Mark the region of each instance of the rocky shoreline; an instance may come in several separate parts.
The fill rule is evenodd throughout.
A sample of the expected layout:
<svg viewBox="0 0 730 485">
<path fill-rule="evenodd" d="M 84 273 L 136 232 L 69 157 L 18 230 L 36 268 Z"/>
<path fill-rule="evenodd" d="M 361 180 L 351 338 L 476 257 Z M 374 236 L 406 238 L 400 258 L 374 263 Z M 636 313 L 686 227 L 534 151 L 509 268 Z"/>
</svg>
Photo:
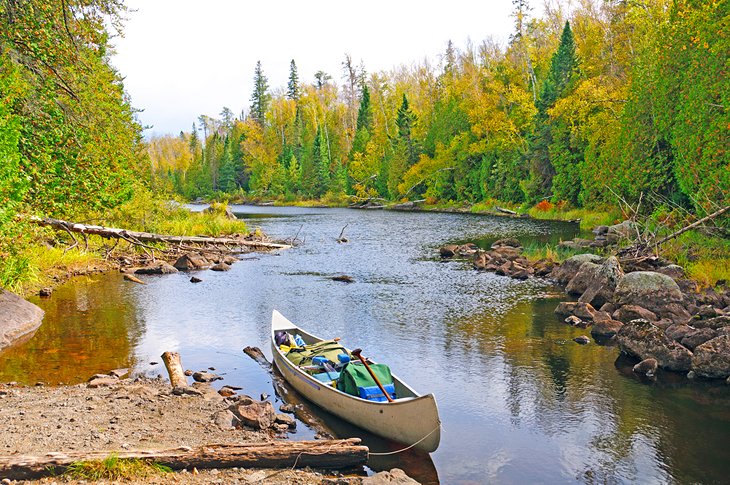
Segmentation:
<svg viewBox="0 0 730 485">
<path fill-rule="evenodd" d="M 3 424 L 0 442 L 1 455 L 44 455 L 50 452 L 99 451 L 154 450 L 185 447 L 193 448 L 216 443 L 287 443 L 289 433 L 295 432 L 295 420 L 289 413 L 294 411 L 291 406 L 281 405 L 282 412 L 276 413 L 271 402 L 215 390 L 207 382 L 197 382 L 183 390 L 171 387 L 165 379 L 140 377 L 121 378 L 128 370 L 112 371 L 109 375 L 94 375 L 87 383 L 70 386 L 49 387 L 41 386 L 20 386 L 14 383 L 0 384 L 0 420 Z M 397 469 L 367 477 L 363 470 L 270 469 L 230 468 L 198 469 L 191 467 L 180 471 L 142 479 L 125 480 L 125 483 L 177 483 L 200 484 L 231 483 L 368 484 L 391 483 L 392 477 L 401 477 L 403 483 L 417 483 Z M 88 483 L 51 476 L 32 481 L 36 483 Z M 26 481 L 16 481 L 5 478 L 2 483 L 33 483 Z"/>
<path fill-rule="evenodd" d="M 531 261 L 523 254 L 523 249 L 518 239 L 499 239 L 486 252 L 473 244 L 449 245 L 439 248 L 440 256 L 445 259 L 456 258 L 469 260 L 477 271 L 486 271 L 521 280 L 536 277 L 548 279 L 565 287 L 566 292 L 578 300 L 561 302 L 554 311 L 565 323 L 582 328 L 590 328 L 594 340 L 599 344 L 617 345 L 621 352 L 640 360 L 633 370 L 643 375 L 654 376 L 657 369 L 685 373 L 688 378 L 726 379 L 730 385 L 730 287 L 723 282 L 720 292 L 710 288 L 700 292 L 695 282 L 685 278 L 683 268 L 658 257 L 624 258 L 586 253 L 573 256 L 560 263 L 547 259 Z M 574 249 L 605 248 L 620 240 L 631 225 L 623 223 L 615 226 L 598 228 L 596 240 L 569 241 L 561 244 Z M 577 343 L 588 343 L 590 339 L 578 337 Z"/>
</svg>

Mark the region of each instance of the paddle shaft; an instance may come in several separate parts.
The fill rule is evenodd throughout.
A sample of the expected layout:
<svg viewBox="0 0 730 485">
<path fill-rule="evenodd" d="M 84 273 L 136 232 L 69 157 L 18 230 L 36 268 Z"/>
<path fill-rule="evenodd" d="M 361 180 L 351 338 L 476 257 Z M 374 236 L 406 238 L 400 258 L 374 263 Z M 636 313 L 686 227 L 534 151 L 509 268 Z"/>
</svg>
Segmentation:
<svg viewBox="0 0 730 485">
<path fill-rule="evenodd" d="M 393 399 L 389 395 L 389 394 L 374 373 L 366 361 L 366 359 L 362 357 L 361 353 L 361 349 L 354 349 L 351 353 L 358 358 L 359 358 L 381 391 L 382 391 L 388 402 L 393 402 Z"/>
</svg>

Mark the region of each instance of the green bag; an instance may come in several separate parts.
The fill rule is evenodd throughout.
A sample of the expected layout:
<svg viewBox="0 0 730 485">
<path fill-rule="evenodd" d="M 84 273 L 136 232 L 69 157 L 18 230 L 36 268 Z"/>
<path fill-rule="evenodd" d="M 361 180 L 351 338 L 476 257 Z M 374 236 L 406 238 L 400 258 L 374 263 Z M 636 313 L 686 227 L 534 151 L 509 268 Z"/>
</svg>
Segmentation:
<svg viewBox="0 0 730 485">
<path fill-rule="evenodd" d="M 377 385 L 369 373 L 365 366 L 359 363 L 351 362 L 341 371 L 337 386 L 337 389 L 351 395 L 360 396 L 360 388 L 369 388 Z M 384 387 L 393 384 L 393 380 L 390 369 L 386 364 L 369 364 L 370 368 Z"/>
<path fill-rule="evenodd" d="M 337 363 L 339 354 L 351 355 L 344 347 L 334 340 L 320 342 L 300 348 L 292 348 L 286 355 L 287 359 L 297 366 L 311 365 L 313 357 L 322 356 L 331 361 Z"/>
</svg>

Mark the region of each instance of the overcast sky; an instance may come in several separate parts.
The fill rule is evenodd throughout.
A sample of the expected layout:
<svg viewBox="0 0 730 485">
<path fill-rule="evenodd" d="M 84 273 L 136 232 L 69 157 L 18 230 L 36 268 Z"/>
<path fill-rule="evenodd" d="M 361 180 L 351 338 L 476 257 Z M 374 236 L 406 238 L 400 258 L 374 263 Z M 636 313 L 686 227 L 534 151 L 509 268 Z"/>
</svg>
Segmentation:
<svg viewBox="0 0 730 485">
<path fill-rule="evenodd" d="M 313 83 L 315 71 L 322 70 L 331 75 L 338 84 L 342 84 L 342 63 L 345 53 L 349 53 L 357 65 L 362 60 L 368 72 L 387 70 L 402 64 L 411 64 L 427 58 L 437 65 L 449 39 L 460 49 L 470 39 L 476 44 L 490 37 L 505 43 L 512 29 L 512 0 L 451 1 L 373 0 L 356 2 L 327 0 L 310 1 L 178 0 L 127 0 L 127 4 L 133 9 L 126 24 L 125 37 L 114 39 L 117 53 L 111 60 L 125 78 L 125 86 L 135 108 L 145 110 L 138 115 L 143 124 L 153 126 L 145 135 L 187 132 L 202 113 L 216 118 L 225 105 L 238 115 L 249 107 L 255 64 L 259 59 L 272 89 L 283 88 L 287 82 L 290 60 L 295 59 L 301 82 Z"/>
</svg>

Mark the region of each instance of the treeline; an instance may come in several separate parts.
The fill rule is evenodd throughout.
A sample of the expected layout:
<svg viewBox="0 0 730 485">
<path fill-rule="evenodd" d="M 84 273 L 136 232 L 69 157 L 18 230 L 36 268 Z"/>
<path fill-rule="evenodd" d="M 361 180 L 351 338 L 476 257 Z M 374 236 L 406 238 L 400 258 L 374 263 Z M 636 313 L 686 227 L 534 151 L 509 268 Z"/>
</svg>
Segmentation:
<svg viewBox="0 0 730 485">
<path fill-rule="evenodd" d="M 13 213 L 20 209 L 38 214 L 70 217 L 116 206 L 132 196 L 134 182 L 147 172 L 140 127 L 123 89 L 121 77 L 109 64 L 109 31 L 120 26 L 125 12 L 122 0 L 9 0 L 0 2 L 0 258 L 17 248 L 7 239 L 14 230 Z"/>
<path fill-rule="evenodd" d="M 326 72 L 318 72 L 313 83 L 301 82 L 293 59 L 287 88 L 271 90 L 260 63 L 255 67 L 255 86 L 247 116 L 238 119 L 225 107 L 218 118 L 200 116 L 191 132 L 151 139 L 149 149 L 156 185 L 172 188 L 190 198 L 222 193 L 291 199 L 339 197 L 343 194 L 396 200 L 430 198 L 441 201 L 477 202 L 491 199 L 532 204 L 543 200 L 579 206 L 637 200 L 641 194 L 655 194 L 657 199 L 697 209 L 710 203 L 729 200 L 730 86 L 728 71 L 730 47 L 729 1 L 647 0 L 640 2 L 584 0 L 567 17 L 563 8 L 548 9 L 542 18 L 531 18 L 528 0 L 514 0 L 514 31 L 506 47 L 489 40 L 459 49 L 449 42 L 438 67 L 427 62 L 369 75 L 346 54 L 340 86 Z"/>
</svg>

